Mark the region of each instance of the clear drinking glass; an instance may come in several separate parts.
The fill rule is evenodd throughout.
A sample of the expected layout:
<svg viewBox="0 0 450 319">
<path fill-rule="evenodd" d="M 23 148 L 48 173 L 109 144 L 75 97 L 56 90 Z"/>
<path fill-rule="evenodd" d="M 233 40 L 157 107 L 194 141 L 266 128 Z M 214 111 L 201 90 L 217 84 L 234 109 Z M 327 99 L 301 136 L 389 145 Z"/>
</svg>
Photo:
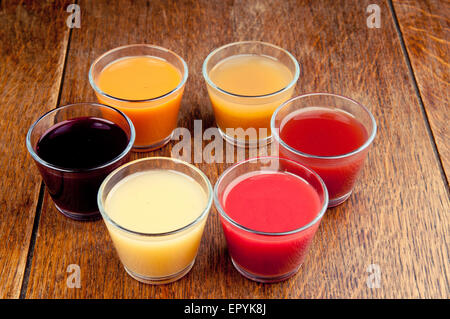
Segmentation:
<svg viewBox="0 0 450 319">
<path fill-rule="evenodd" d="M 189 272 L 194 264 L 200 242 L 212 202 L 212 186 L 204 173 L 194 166 L 178 159 L 163 157 L 149 157 L 127 163 L 110 174 L 103 182 L 98 193 L 98 206 L 121 261 L 127 273 L 135 279 L 144 283 L 157 284 L 169 283 L 179 279 Z M 105 207 L 108 196 L 116 185 L 132 174 L 145 172 L 152 170 L 168 170 L 181 173 L 192 179 L 201 186 L 207 197 L 206 206 L 198 213 L 198 217 L 192 222 L 172 231 L 160 233 L 144 233 L 128 229 L 113 219 Z M 173 200 L 177 200 L 177 194 L 173 194 Z"/>
<path fill-rule="evenodd" d="M 337 206 L 346 200 L 351 194 L 359 173 L 367 156 L 370 147 L 376 135 L 376 123 L 374 118 L 368 109 L 361 104 L 353 100 L 343 96 L 326 93 L 313 93 L 299 96 L 291 99 L 280 106 L 274 113 L 272 117 L 271 124 L 272 131 L 274 138 L 278 145 L 279 152 L 279 156 L 296 161 L 310 168 L 320 175 L 327 187 L 330 199 L 329 204 L 330 207 Z M 287 144 L 280 136 L 284 126 L 288 119 L 299 112 L 309 111 L 307 110 L 317 110 L 321 111 L 326 110 L 334 111 L 338 110 L 357 120 L 362 125 L 366 131 L 367 135 L 366 139 L 360 147 L 348 153 L 334 156 L 319 156 L 302 152 Z"/>
<path fill-rule="evenodd" d="M 178 115 L 186 81 L 188 76 L 188 69 L 187 65 L 183 59 L 172 51 L 161 47 L 145 44 L 134 44 L 116 48 L 109 51 L 97 58 L 91 66 L 89 73 L 89 81 L 97 97 L 100 102 L 114 107 L 125 113 L 132 121 L 136 130 L 136 136 L 135 143 L 133 147 L 133 151 L 147 151 L 157 149 L 168 143 L 177 124 Z M 118 60 L 130 57 L 141 57 L 143 56 L 154 57 L 165 61 L 171 64 L 179 71 L 182 76 L 181 80 L 177 86 L 172 90 L 161 96 L 144 99 L 125 99 L 115 96 L 110 95 L 102 91 L 98 83 L 100 75 L 104 69 L 112 63 Z M 154 76 L 149 73 L 149 77 Z"/>
<path fill-rule="evenodd" d="M 33 158 L 40 172 L 49 193 L 52 198 L 57 209 L 66 216 L 78 220 L 90 219 L 99 216 L 99 212 L 97 204 L 97 193 L 100 186 L 106 176 L 115 169 L 129 160 L 129 155 L 134 142 L 135 134 L 134 128 L 132 122 L 121 112 L 108 106 L 92 103 L 78 103 L 59 107 L 45 114 L 36 121 L 30 128 L 27 135 L 26 140 L 27 149 Z M 41 137 L 56 125 L 65 121 L 84 117 L 93 117 L 108 120 L 119 126 L 126 134 L 128 138 L 128 144 L 118 156 L 99 166 L 87 169 L 81 169 L 60 167 L 44 160 L 37 154 L 36 147 Z"/>
<path fill-rule="evenodd" d="M 326 188 L 323 182 L 317 174 L 304 166 L 291 160 L 274 157 L 260 157 L 251 159 L 235 164 L 221 174 L 214 188 L 214 201 L 217 209 L 220 214 L 221 222 L 232 262 L 236 269 L 244 276 L 252 280 L 260 282 L 275 282 L 284 280 L 294 275 L 299 269 L 304 260 L 312 240 L 328 205 L 328 196 Z M 231 185 L 235 185 L 236 182 L 250 172 L 287 172 L 301 178 L 313 187 L 317 193 L 320 201 L 320 208 L 311 222 L 291 231 L 281 232 L 264 232 L 251 229 L 240 224 L 228 215 L 224 203 L 224 199 Z"/>
<path fill-rule="evenodd" d="M 271 141 L 270 124 L 270 119 L 273 112 L 278 106 L 291 97 L 293 93 L 300 74 L 300 68 L 298 63 L 294 56 L 287 51 L 279 47 L 272 44 L 256 41 L 246 41 L 228 44 L 216 49 L 209 54 L 204 62 L 202 70 L 220 134 L 228 142 L 241 147 L 255 147 L 259 145 L 265 145 Z M 256 56 L 268 58 L 282 63 L 291 72 L 291 78 L 289 84 L 279 90 L 262 95 L 242 95 L 226 91 L 215 83 L 210 76 L 211 71 L 220 63 L 230 58 L 240 56 Z"/>
</svg>

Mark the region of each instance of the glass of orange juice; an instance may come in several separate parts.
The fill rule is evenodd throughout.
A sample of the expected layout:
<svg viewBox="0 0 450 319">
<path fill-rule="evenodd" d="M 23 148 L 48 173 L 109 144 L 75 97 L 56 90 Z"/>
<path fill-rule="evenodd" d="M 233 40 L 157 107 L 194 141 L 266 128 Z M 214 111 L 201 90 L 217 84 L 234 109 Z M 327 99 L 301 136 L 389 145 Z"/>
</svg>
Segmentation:
<svg viewBox="0 0 450 319">
<path fill-rule="evenodd" d="M 144 44 L 135 44 L 116 48 L 105 53 L 96 59 L 91 66 L 89 73 L 89 81 L 98 99 L 102 103 L 117 108 L 126 114 L 134 124 L 136 132 L 136 138 L 132 150 L 139 151 L 148 151 L 162 147 L 171 139 L 172 133 L 176 127 L 181 100 L 188 75 L 188 69 L 184 60 L 172 51 L 156 46 Z"/>
<path fill-rule="evenodd" d="M 205 60 L 203 66 L 203 74 L 220 133 L 225 140 L 235 145 L 245 147 L 252 147 L 266 144 L 271 141 L 270 120 L 272 115 L 276 108 L 291 97 L 300 74 L 300 67 L 294 56 L 287 51 L 277 46 L 267 43 L 256 41 L 245 41 L 228 44 L 212 51 Z"/>
</svg>

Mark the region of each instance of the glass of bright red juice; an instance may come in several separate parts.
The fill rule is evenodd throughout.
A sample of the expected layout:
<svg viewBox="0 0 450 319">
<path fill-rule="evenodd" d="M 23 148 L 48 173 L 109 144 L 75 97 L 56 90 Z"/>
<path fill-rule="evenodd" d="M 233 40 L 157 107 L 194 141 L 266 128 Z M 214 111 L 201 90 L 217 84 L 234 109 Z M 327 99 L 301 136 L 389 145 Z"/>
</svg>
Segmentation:
<svg viewBox="0 0 450 319">
<path fill-rule="evenodd" d="M 214 199 L 216 207 L 220 215 L 222 226 L 233 265 L 244 276 L 252 280 L 260 282 L 275 282 L 284 280 L 295 274 L 303 262 L 311 242 L 328 205 L 328 194 L 324 183 L 316 173 L 302 165 L 293 161 L 276 157 L 259 157 L 238 163 L 229 168 L 219 177 L 214 190 Z"/>
<path fill-rule="evenodd" d="M 337 206 L 346 200 L 351 194 L 359 173 L 367 156 L 370 147 L 376 135 L 376 122 L 369 110 L 361 104 L 351 99 L 338 95 L 326 93 L 313 93 L 299 96 L 289 100 L 281 105 L 274 113 L 271 120 L 271 127 L 275 142 L 278 143 L 279 156 L 301 163 L 318 173 L 325 183 L 329 194 L 329 207 Z"/>
</svg>

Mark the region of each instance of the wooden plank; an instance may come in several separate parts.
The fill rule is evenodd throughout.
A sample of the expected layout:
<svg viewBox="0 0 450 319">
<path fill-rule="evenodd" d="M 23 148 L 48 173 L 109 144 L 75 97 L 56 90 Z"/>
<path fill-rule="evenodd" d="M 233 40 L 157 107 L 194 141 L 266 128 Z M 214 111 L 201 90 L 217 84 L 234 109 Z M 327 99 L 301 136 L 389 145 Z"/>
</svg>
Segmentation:
<svg viewBox="0 0 450 319">
<path fill-rule="evenodd" d="M 189 65 L 190 72 L 178 125 L 193 130 L 193 119 L 202 119 L 204 129 L 215 124 L 201 73 L 202 61 L 213 48 L 229 42 L 247 39 L 263 40 L 285 47 L 301 61 L 303 72 L 296 92 L 327 91 L 346 95 L 363 103 L 373 112 L 379 126 L 379 131 L 365 168 L 351 198 L 344 204 L 326 213 L 307 258 L 299 273 L 288 281 L 269 285 L 255 283 L 245 279 L 235 271 L 229 259 L 216 210 L 211 211 L 195 266 L 186 277 L 170 285 L 156 286 L 140 284 L 126 274 L 117 257 L 103 222 L 75 222 L 58 214 L 47 194 L 44 200 L 41 219 L 26 298 L 237 298 L 448 297 L 448 219 L 449 201 L 419 105 L 387 3 L 380 1 L 304 1 L 204 1 L 116 1 L 81 1 L 82 27 L 73 31 L 61 103 L 96 100 L 87 80 L 89 66 L 98 55 L 119 45 L 144 42 L 164 46 L 182 55 Z M 368 29 L 366 22 L 368 5 L 375 2 L 381 7 L 382 24 L 380 29 Z M 66 284 L 69 264 L 79 264 L 81 272 L 81 288 L 68 288 Z M 368 268 L 371 264 L 379 265 L 381 272 L 380 288 L 367 288 Z M 227 164 L 198 164 L 214 184 Z M 171 155 L 172 143 L 159 151 L 133 156 Z"/>
<path fill-rule="evenodd" d="M 398 1 L 393 0 L 393 4 L 411 63 L 423 103 L 447 178 L 450 171 L 450 132 L 449 128 L 450 100 L 450 73 L 449 69 L 450 43 L 450 1 L 442 1 L 432 0 L 420 1 L 416 0 Z"/>
<path fill-rule="evenodd" d="M 22 284 L 41 182 L 38 172 L 26 150 L 25 137 L 29 126 L 44 112 L 56 106 L 69 32 L 65 24 L 64 1 L 56 1 L 52 3 L 5 1 L 0 3 L 0 106 L 0 176 L 0 209 L 1 213 L 0 230 L 0 298 L 18 298 Z"/>
</svg>

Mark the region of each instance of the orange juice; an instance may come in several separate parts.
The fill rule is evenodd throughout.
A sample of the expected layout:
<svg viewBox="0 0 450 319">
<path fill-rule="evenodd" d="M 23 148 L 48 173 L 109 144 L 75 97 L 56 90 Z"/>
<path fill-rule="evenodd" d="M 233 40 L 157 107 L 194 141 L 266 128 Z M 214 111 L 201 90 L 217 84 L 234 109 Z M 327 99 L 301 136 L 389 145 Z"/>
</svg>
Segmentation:
<svg viewBox="0 0 450 319">
<path fill-rule="evenodd" d="M 136 136 L 134 147 L 138 149 L 158 148 L 167 142 L 176 126 L 180 104 L 184 88 L 176 90 L 182 81 L 183 74 L 173 65 L 162 58 L 145 55 L 140 56 L 131 56 L 120 58 L 105 66 L 97 77 L 96 84 L 102 92 L 95 91 L 100 102 L 117 108 L 125 113 L 131 120 L 135 126 Z"/>
<path fill-rule="evenodd" d="M 208 74 L 211 80 L 220 90 L 215 90 L 208 86 L 208 90 L 218 127 L 225 133 L 230 128 L 241 128 L 245 130 L 254 127 L 259 134 L 258 139 L 265 138 L 258 130 L 262 128 L 270 135 L 270 119 L 275 109 L 282 103 L 290 98 L 293 92 L 294 86 L 283 91 L 292 82 L 294 75 L 286 65 L 274 58 L 262 55 L 235 55 L 222 60 L 213 67 Z M 239 139 L 243 137 L 235 136 Z"/>
<path fill-rule="evenodd" d="M 121 99 L 132 100 L 141 100 L 152 99 L 166 94 L 173 90 L 181 82 L 181 74 L 173 65 L 159 58 L 147 56 L 137 56 L 135 57 L 128 57 L 115 61 L 104 68 L 99 77 L 98 84 L 101 90 L 107 94 Z"/>
</svg>

